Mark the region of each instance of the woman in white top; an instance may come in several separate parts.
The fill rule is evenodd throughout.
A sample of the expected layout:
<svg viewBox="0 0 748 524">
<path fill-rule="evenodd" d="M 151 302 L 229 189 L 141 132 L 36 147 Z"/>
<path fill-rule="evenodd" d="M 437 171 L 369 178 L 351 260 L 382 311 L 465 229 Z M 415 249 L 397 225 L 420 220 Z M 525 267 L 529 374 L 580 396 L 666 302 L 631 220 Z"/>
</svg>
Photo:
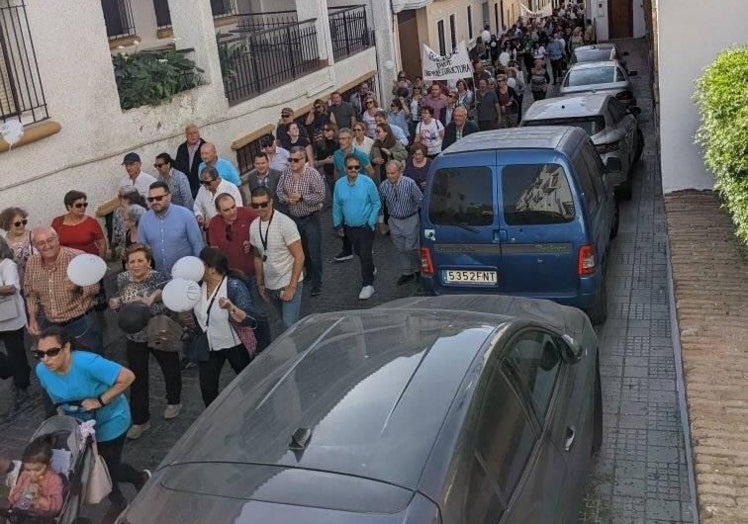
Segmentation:
<svg viewBox="0 0 748 524">
<path fill-rule="evenodd" d="M 357 122 L 352 129 L 354 134 L 353 139 L 353 143 L 354 147 L 355 147 L 363 152 L 368 156 L 370 155 L 371 149 L 374 143 L 374 140 L 366 135 L 366 124 L 359 122 Z"/>
<path fill-rule="evenodd" d="M 16 394 L 15 401 L 17 406 L 27 396 L 27 392 L 30 382 L 30 369 L 26 356 L 24 345 L 23 329 L 27 322 L 24 303 L 20 291 L 19 275 L 17 266 L 13 259 L 13 252 L 5 240 L 0 237 L 0 339 L 5 345 L 7 357 L 0 352 L 0 378 L 6 379 L 12 377 Z"/>
<path fill-rule="evenodd" d="M 421 121 L 416 128 L 415 141 L 421 143 L 427 147 L 429 158 L 433 158 L 441 152 L 443 139 L 445 131 L 443 124 L 437 119 L 433 118 L 433 109 L 429 106 L 423 106 L 421 110 Z"/>
<path fill-rule="evenodd" d="M 370 94 L 365 98 L 364 105 L 365 108 L 362 114 L 362 120 L 366 126 L 366 135 L 373 140 L 376 138 L 376 123 L 375 116 L 381 110 L 375 97 Z"/>
<path fill-rule="evenodd" d="M 249 292 L 241 279 L 237 278 L 229 268 L 228 260 L 225 254 L 216 248 L 206 247 L 200 253 L 200 259 L 204 262 L 205 270 L 202 283 L 200 300 L 193 309 L 198 326 L 208 335 L 209 356 L 207 362 L 199 362 L 199 379 L 202 398 L 206 407 L 218 396 L 221 371 L 226 359 L 238 375 L 250 362 L 250 357 L 233 325 L 254 327 L 253 308 Z"/>
</svg>

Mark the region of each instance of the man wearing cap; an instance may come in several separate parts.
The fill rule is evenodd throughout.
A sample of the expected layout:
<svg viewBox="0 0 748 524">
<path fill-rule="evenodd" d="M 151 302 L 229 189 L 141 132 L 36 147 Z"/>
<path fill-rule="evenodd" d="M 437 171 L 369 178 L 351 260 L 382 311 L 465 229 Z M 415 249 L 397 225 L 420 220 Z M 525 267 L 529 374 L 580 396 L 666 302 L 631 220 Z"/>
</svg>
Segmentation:
<svg viewBox="0 0 748 524">
<path fill-rule="evenodd" d="M 141 171 L 141 159 L 137 153 L 131 152 L 125 155 L 122 164 L 125 168 L 127 174 L 120 182 L 119 187 L 131 185 L 136 187 L 139 193 L 144 197 L 147 195 L 148 189 L 151 184 L 157 180 L 151 175 Z"/>
<path fill-rule="evenodd" d="M 202 160 L 199 153 L 201 146 L 206 142 L 201 137 L 198 127 L 193 123 L 185 127 L 185 142 L 179 145 L 176 154 L 174 166 L 176 169 L 186 174 L 189 181 L 193 200 L 200 188 L 198 167 Z"/>
<path fill-rule="evenodd" d="M 230 161 L 217 155 L 217 151 L 214 144 L 207 142 L 200 147 L 200 153 L 202 160 L 198 168 L 198 173 L 201 174 L 206 167 L 212 167 L 216 169 L 220 175 L 222 179 L 227 181 L 238 187 L 241 183 L 238 170 Z"/>
<path fill-rule="evenodd" d="M 198 224 L 207 230 L 209 221 L 218 213 L 215 203 L 216 197 L 221 194 L 226 193 L 232 196 L 240 206 L 242 202 L 242 198 L 237 186 L 229 181 L 223 180 L 216 168 L 212 167 L 205 167 L 200 174 L 202 186 L 198 192 L 193 208 Z"/>
<path fill-rule="evenodd" d="M 294 122 L 294 112 L 290 107 L 286 107 L 281 110 L 280 118 L 276 130 L 276 134 L 277 144 L 286 143 L 290 141 L 288 130 L 289 125 Z M 308 133 L 304 125 L 299 125 L 299 132 L 300 136 L 308 139 Z"/>
<path fill-rule="evenodd" d="M 281 172 L 285 171 L 289 165 L 290 152 L 277 144 L 275 138 L 272 134 L 267 134 L 260 138 L 260 145 L 261 149 L 266 155 L 268 159 L 270 168 Z"/>
</svg>

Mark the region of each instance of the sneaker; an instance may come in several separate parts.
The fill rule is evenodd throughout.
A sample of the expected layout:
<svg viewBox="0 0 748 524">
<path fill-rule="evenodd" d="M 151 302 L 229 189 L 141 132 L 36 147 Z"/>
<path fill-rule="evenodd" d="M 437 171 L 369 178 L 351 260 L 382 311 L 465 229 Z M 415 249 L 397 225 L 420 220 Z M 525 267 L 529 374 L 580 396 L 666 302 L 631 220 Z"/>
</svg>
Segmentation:
<svg viewBox="0 0 748 524">
<path fill-rule="evenodd" d="M 196 363 L 186 358 L 182 358 L 180 362 L 180 369 L 183 371 L 193 368 L 194 368 L 198 367 Z"/>
<path fill-rule="evenodd" d="M 408 274 L 410 275 L 401 275 L 398 279 L 396 283 L 397 286 L 400 286 L 414 279 L 415 278 L 413 274 Z"/>
<path fill-rule="evenodd" d="M 359 295 L 359 300 L 368 300 L 375 292 L 375 290 L 373 286 L 369 285 L 363 287 Z"/>
<path fill-rule="evenodd" d="M 163 416 L 164 420 L 170 420 L 176 418 L 180 414 L 182 407 L 182 403 L 178 404 L 171 404 L 167 405 L 164 411 Z"/>
<path fill-rule="evenodd" d="M 340 263 L 338 262 L 343 262 L 354 259 L 353 258 L 353 254 L 349 252 L 342 251 L 334 257 L 334 261 Z"/>
<path fill-rule="evenodd" d="M 149 421 L 143 424 L 135 424 L 131 426 L 127 433 L 127 438 L 131 440 L 136 440 L 140 438 L 144 432 L 150 429 L 151 425 Z"/>
</svg>

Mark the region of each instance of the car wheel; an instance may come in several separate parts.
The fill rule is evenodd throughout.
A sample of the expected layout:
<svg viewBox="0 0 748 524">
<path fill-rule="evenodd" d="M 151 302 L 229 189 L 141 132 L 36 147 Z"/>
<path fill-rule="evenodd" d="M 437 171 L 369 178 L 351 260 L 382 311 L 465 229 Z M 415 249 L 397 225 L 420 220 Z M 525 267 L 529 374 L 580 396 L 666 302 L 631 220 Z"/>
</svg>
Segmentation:
<svg viewBox="0 0 748 524">
<path fill-rule="evenodd" d="M 603 435 L 603 403 L 601 387 L 599 356 L 599 348 L 595 364 L 595 377 L 593 415 L 593 436 L 591 450 L 591 454 L 594 455 L 600 451 L 602 445 Z"/>
<path fill-rule="evenodd" d="M 606 281 L 603 273 L 602 282 L 596 298 L 595 303 L 587 312 L 588 317 L 593 325 L 598 325 L 604 323 L 607 317 L 607 298 Z"/>
</svg>

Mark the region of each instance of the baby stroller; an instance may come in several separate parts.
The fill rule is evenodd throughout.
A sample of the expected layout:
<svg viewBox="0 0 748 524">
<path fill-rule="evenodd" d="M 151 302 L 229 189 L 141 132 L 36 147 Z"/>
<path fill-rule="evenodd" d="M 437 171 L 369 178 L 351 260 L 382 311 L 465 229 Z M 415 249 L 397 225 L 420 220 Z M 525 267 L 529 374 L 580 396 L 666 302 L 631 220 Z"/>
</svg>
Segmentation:
<svg viewBox="0 0 748 524">
<path fill-rule="evenodd" d="M 0 520 L 13 524 L 73 524 L 77 522 L 93 461 L 93 432 L 81 432 L 82 424 L 73 416 L 60 415 L 49 418 L 42 423 L 33 435 L 31 440 L 48 435 L 52 437 L 53 448 L 52 469 L 61 476 L 63 483 L 63 507 L 57 515 L 42 514 L 29 510 L 24 510 L 14 507 L 0 507 Z"/>
</svg>

